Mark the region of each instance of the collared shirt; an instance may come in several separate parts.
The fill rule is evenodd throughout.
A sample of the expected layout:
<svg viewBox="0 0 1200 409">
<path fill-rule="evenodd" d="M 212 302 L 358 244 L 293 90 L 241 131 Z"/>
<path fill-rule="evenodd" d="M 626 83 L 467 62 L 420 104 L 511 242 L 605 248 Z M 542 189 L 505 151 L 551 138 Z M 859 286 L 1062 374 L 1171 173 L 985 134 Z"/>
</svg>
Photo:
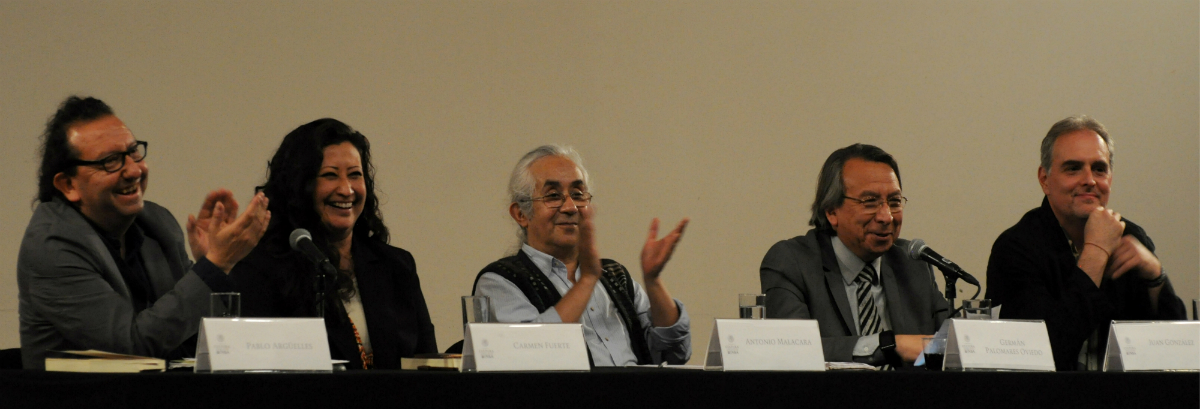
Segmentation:
<svg viewBox="0 0 1200 409">
<path fill-rule="evenodd" d="M 599 283 L 594 289 L 580 320 L 583 328 L 584 336 L 596 366 L 623 366 L 637 364 L 637 358 L 631 347 L 630 336 L 606 290 Z M 682 304 L 675 300 L 679 313 L 678 321 L 670 327 L 654 327 L 651 322 L 649 300 L 641 284 L 634 282 L 634 304 L 641 326 L 647 329 L 647 333 L 633 335 L 646 337 L 650 351 L 655 363 L 666 362 L 681 365 L 690 358 L 690 319 Z M 501 322 L 537 322 L 558 323 L 563 321 L 553 306 L 540 314 L 520 289 L 510 281 L 495 273 L 488 272 L 480 276 L 474 294 L 491 298 L 497 320 Z M 566 267 L 564 263 L 526 244 L 521 249 L 550 281 L 560 294 L 566 294 L 575 283 L 568 279 Z M 576 281 L 582 276 L 578 267 L 574 273 Z"/>
<path fill-rule="evenodd" d="M 124 254 L 122 256 L 121 241 L 84 216 L 84 220 L 88 222 L 104 243 L 120 273 L 130 294 L 135 313 L 139 313 L 155 302 L 158 298 L 144 268 L 141 252 L 141 248 L 145 238 L 143 231 L 137 224 L 131 225 L 124 236 L 125 244 Z"/>
<path fill-rule="evenodd" d="M 851 306 L 857 306 L 857 285 L 853 282 L 867 264 L 855 254 L 836 236 L 831 237 L 832 247 L 840 268 L 845 291 Z M 887 305 L 882 282 L 880 278 L 881 272 L 882 256 L 871 261 L 877 276 L 875 285 L 871 286 L 871 292 L 881 323 L 880 332 L 891 330 L 890 317 L 887 311 Z M 853 355 L 864 357 L 873 356 L 878 349 L 880 340 L 878 334 L 864 336 L 860 335 L 853 351 Z M 858 307 L 850 308 L 853 322 L 858 322 Z M 859 330 L 856 324 L 853 329 L 857 335 Z"/>
</svg>

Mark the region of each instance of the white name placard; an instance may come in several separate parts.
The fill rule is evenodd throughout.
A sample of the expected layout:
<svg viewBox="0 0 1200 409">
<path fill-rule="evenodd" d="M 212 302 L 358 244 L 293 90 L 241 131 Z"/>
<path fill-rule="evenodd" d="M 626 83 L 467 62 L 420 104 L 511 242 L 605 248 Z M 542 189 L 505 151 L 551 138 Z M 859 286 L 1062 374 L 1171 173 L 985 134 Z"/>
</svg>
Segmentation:
<svg viewBox="0 0 1200 409">
<path fill-rule="evenodd" d="M 950 319 L 945 360 L 945 370 L 998 370 L 1055 371 L 1052 352 L 1045 324 L 1040 320 L 982 320 Z"/>
<path fill-rule="evenodd" d="M 251 371 L 332 372 L 332 367 L 324 320 L 319 318 L 276 318 L 266 319 L 244 318 L 203 318 L 198 339 L 195 372 L 247 372 Z"/>
<path fill-rule="evenodd" d="M 705 367 L 720 367 L 724 371 L 825 371 L 825 364 L 819 329 L 816 320 L 776 319 L 716 319 L 710 339 L 705 363 Z"/>
<path fill-rule="evenodd" d="M 1104 365 L 1104 371 L 1200 371 L 1200 321 L 1113 321 L 1109 333 Z"/>
<path fill-rule="evenodd" d="M 519 324 L 497 323 L 474 323 L 465 325 L 462 372 L 515 371 L 590 371 L 590 364 L 581 324 L 575 323 L 535 323 Z"/>
</svg>

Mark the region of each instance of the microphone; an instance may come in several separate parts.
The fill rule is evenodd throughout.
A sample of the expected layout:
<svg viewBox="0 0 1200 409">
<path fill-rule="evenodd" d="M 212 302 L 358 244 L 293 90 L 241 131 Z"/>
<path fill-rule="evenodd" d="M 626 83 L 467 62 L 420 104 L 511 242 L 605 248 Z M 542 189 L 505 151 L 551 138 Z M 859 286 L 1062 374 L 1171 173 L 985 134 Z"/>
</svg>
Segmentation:
<svg viewBox="0 0 1200 409">
<path fill-rule="evenodd" d="M 949 277 L 950 276 L 963 279 L 964 281 L 979 288 L 980 284 L 975 278 L 953 262 L 937 253 L 927 246 L 923 240 L 919 239 L 914 239 L 907 245 L 907 252 L 910 257 L 915 260 L 924 261 L 936 267 Z"/>
<path fill-rule="evenodd" d="M 289 241 L 292 249 L 299 252 L 305 256 L 316 265 L 328 264 L 329 260 L 313 242 L 311 234 L 308 230 L 301 228 L 297 228 L 289 235 Z"/>
<path fill-rule="evenodd" d="M 315 277 L 315 299 L 314 303 L 317 317 L 325 317 L 325 303 L 326 285 L 327 277 L 336 276 L 336 270 L 329 261 L 328 257 L 313 243 L 311 233 L 305 229 L 301 228 L 297 228 L 289 235 L 289 242 L 292 249 L 302 254 L 317 266 L 319 270 Z"/>
</svg>

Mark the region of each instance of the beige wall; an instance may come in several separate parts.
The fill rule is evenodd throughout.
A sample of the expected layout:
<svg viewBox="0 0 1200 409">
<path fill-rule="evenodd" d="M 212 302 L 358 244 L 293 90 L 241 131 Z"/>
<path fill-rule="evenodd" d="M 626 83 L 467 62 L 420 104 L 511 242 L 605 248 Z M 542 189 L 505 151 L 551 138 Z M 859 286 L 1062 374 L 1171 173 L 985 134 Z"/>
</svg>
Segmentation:
<svg viewBox="0 0 1200 409">
<path fill-rule="evenodd" d="M 0 121 L 5 149 L 0 251 L 0 347 L 18 346 L 16 256 L 35 188 L 37 135 L 57 104 L 70 93 L 92 94 L 108 101 L 139 138 L 150 141 L 151 186 L 147 197 L 173 210 L 182 223 L 210 188 L 229 187 L 244 203 L 264 174 L 266 161 L 285 133 L 303 123 L 326 115 L 344 120 L 371 138 L 393 244 L 413 251 L 442 348 L 461 338 L 458 296 L 468 293 L 476 271 L 515 247 L 514 227 L 505 210 L 505 176 L 522 153 L 541 143 L 558 142 L 577 146 L 594 176 L 601 254 L 635 267 L 646 227 L 654 216 L 672 223 L 685 215 L 693 221 L 665 274 L 673 294 L 691 310 L 696 351 L 705 347 L 713 318 L 735 316 L 735 293 L 759 290 L 757 267 L 770 244 L 805 232 L 818 167 L 831 150 L 856 142 L 877 144 L 895 155 L 902 167 L 909 204 L 902 236 L 924 240 L 982 279 L 993 239 L 1042 199 L 1035 179 L 1038 143 L 1053 121 L 1084 112 L 1106 123 L 1118 145 L 1111 206 L 1148 229 L 1182 299 L 1197 299 L 1200 237 L 1198 10 L 1197 1 L 1134 1 L 471 2 L 101 2 L 0 0 Z"/>
</svg>

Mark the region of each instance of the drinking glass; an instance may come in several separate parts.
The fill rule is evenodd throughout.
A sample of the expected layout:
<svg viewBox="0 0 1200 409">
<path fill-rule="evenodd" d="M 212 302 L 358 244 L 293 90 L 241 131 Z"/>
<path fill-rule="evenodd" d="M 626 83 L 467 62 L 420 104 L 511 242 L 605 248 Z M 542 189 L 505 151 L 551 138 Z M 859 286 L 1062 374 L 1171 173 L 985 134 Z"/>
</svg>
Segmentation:
<svg viewBox="0 0 1200 409">
<path fill-rule="evenodd" d="M 990 299 L 979 299 L 971 300 L 962 300 L 962 318 L 970 319 L 987 320 L 991 319 L 992 315 L 992 307 Z"/>
<path fill-rule="evenodd" d="M 738 295 L 739 303 L 739 318 L 744 319 L 761 319 L 765 318 L 765 294 L 751 294 L 746 293 Z"/>
<path fill-rule="evenodd" d="M 219 318 L 236 318 L 240 317 L 240 293 L 236 292 L 217 292 L 210 295 L 210 305 L 208 317 Z"/>
<path fill-rule="evenodd" d="M 462 296 L 463 324 L 474 323 L 485 323 L 494 321 L 492 305 L 489 297 L 485 296 Z"/>
</svg>

